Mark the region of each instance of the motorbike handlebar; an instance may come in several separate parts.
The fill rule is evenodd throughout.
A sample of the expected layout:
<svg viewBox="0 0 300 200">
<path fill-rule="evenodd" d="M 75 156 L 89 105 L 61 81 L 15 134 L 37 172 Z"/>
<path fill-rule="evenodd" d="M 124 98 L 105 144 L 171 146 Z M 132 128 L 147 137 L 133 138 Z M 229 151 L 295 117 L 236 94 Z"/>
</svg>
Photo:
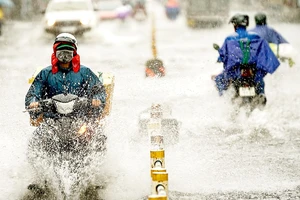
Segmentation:
<svg viewBox="0 0 300 200">
<path fill-rule="evenodd" d="M 220 46 L 218 44 L 214 43 L 213 44 L 213 48 L 218 51 L 220 48 Z"/>
<path fill-rule="evenodd" d="M 39 107 L 31 108 L 26 107 L 24 112 L 37 112 L 46 111 L 46 112 L 54 108 L 55 104 L 54 102 L 57 101 L 51 98 L 50 98 L 48 99 L 46 99 L 38 101 L 39 105 L 37 106 Z M 92 100 L 85 97 L 79 97 L 73 100 L 74 102 L 75 100 L 74 106 L 74 110 L 78 110 L 79 109 L 91 107 L 92 101 Z M 65 102 L 63 103 L 67 103 L 69 102 Z"/>
</svg>

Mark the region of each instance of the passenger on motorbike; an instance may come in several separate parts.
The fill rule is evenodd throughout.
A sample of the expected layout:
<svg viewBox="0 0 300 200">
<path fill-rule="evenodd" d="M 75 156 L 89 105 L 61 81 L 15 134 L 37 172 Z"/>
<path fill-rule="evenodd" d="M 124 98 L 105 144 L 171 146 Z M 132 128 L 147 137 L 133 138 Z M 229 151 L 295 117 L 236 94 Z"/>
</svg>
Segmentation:
<svg viewBox="0 0 300 200">
<path fill-rule="evenodd" d="M 254 18 L 255 18 L 255 22 L 256 24 L 255 28 L 254 28 L 249 31 L 252 31 L 256 33 L 263 38 L 269 43 L 281 44 L 282 43 L 288 43 L 288 41 L 284 38 L 283 38 L 281 34 L 280 34 L 274 29 L 267 25 L 267 16 L 263 13 L 257 13 Z"/>
<path fill-rule="evenodd" d="M 222 47 L 218 50 L 219 54 L 218 62 L 223 62 L 223 72 L 216 76 L 212 76 L 212 78 L 215 82 L 220 95 L 222 95 L 224 91 L 228 89 L 231 84 L 237 82 L 241 77 L 241 68 L 247 66 L 245 67 L 251 68 L 251 70 L 254 74 L 255 89 L 255 93 L 261 98 L 262 98 L 262 102 L 266 103 L 265 90 L 265 84 L 263 79 L 268 73 L 272 74 L 276 70 L 280 64 L 278 60 L 275 55 L 270 48 L 267 42 L 258 35 L 254 33 L 246 31 L 246 28 L 249 24 L 249 18 L 247 15 L 237 14 L 231 18 L 230 23 L 232 23 L 234 27 L 235 33 L 231 35 L 226 38 Z"/>
<path fill-rule="evenodd" d="M 279 54 L 279 45 L 282 44 L 288 44 L 288 41 L 279 33 L 274 29 L 267 25 L 267 18 L 266 14 L 262 13 L 257 13 L 254 18 L 255 20 L 256 25 L 254 29 L 249 30 L 256 33 L 260 36 L 266 40 L 269 44 L 273 44 L 276 45 L 276 51 L 273 53 L 277 54 L 275 55 L 280 58 L 282 56 L 280 55 Z M 294 66 L 294 62 L 292 58 L 288 58 L 290 67 Z"/>
<path fill-rule="evenodd" d="M 25 102 L 26 108 L 32 109 L 40 106 L 40 100 L 48 99 L 58 94 L 65 94 L 67 93 L 76 95 L 79 97 L 85 97 L 91 99 L 91 104 L 93 108 L 97 108 L 100 113 L 105 105 L 106 97 L 105 89 L 103 84 L 96 75 L 92 72 L 90 68 L 80 64 L 80 57 L 77 51 L 77 41 L 75 37 L 68 33 L 60 33 L 55 39 L 53 47 L 53 52 L 51 58 L 51 65 L 41 70 L 35 78 L 26 95 Z"/>
</svg>

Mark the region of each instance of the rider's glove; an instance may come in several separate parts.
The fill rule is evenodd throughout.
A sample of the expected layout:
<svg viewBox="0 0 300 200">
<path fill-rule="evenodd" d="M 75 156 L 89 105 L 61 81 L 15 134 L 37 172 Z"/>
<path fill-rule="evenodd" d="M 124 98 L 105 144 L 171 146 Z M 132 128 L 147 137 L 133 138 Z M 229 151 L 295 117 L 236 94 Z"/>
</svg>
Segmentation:
<svg viewBox="0 0 300 200">
<path fill-rule="evenodd" d="M 292 59 L 293 58 L 289 58 L 288 61 L 290 67 L 293 67 L 295 63 Z"/>
<path fill-rule="evenodd" d="M 39 102 L 34 102 L 30 103 L 31 104 L 27 107 L 31 109 L 34 108 L 38 108 L 39 106 Z"/>
<path fill-rule="evenodd" d="M 92 106 L 95 107 L 99 107 L 101 105 L 101 101 L 97 99 L 92 99 Z"/>
<path fill-rule="evenodd" d="M 286 58 L 284 57 L 279 57 L 279 59 L 281 62 L 285 62 L 286 60 Z"/>
</svg>

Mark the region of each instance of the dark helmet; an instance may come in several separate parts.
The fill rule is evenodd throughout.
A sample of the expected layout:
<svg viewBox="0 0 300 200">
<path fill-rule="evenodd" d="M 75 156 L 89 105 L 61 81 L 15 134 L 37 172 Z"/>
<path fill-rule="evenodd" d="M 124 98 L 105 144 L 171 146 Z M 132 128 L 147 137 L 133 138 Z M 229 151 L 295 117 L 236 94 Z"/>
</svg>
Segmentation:
<svg viewBox="0 0 300 200">
<path fill-rule="evenodd" d="M 263 13 L 258 13 L 255 15 L 255 19 L 256 25 L 263 25 L 268 24 L 266 23 L 267 19 L 266 15 Z"/>
<path fill-rule="evenodd" d="M 229 23 L 231 23 L 235 26 L 242 26 L 247 27 L 249 24 L 249 17 L 250 16 L 241 14 L 237 14 L 235 15 L 230 19 Z"/>
</svg>

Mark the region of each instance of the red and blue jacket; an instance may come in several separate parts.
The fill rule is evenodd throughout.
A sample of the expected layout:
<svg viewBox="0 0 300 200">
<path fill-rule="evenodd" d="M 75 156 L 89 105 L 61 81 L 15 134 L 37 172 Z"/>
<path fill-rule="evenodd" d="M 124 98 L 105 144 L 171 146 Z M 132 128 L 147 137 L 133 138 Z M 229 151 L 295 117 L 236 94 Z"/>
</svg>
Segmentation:
<svg viewBox="0 0 300 200">
<path fill-rule="evenodd" d="M 27 107 L 30 103 L 35 102 L 46 99 L 58 94 L 66 93 L 70 93 L 76 95 L 80 97 L 86 97 L 92 99 L 99 99 L 104 105 L 106 100 L 106 93 L 103 84 L 97 76 L 88 68 L 86 66 L 80 65 L 80 58 L 76 51 L 74 51 L 74 56 L 70 64 L 70 68 L 66 69 L 61 68 L 55 55 L 57 44 L 55 44 L 53 48 L 54 48 L 54 52 L 51 57 L 51 63 L 53 64 L 45 68 L 40 71 L 35 78 L 26 95 L 25 100 L 25 106 Z"/>
</svg>

